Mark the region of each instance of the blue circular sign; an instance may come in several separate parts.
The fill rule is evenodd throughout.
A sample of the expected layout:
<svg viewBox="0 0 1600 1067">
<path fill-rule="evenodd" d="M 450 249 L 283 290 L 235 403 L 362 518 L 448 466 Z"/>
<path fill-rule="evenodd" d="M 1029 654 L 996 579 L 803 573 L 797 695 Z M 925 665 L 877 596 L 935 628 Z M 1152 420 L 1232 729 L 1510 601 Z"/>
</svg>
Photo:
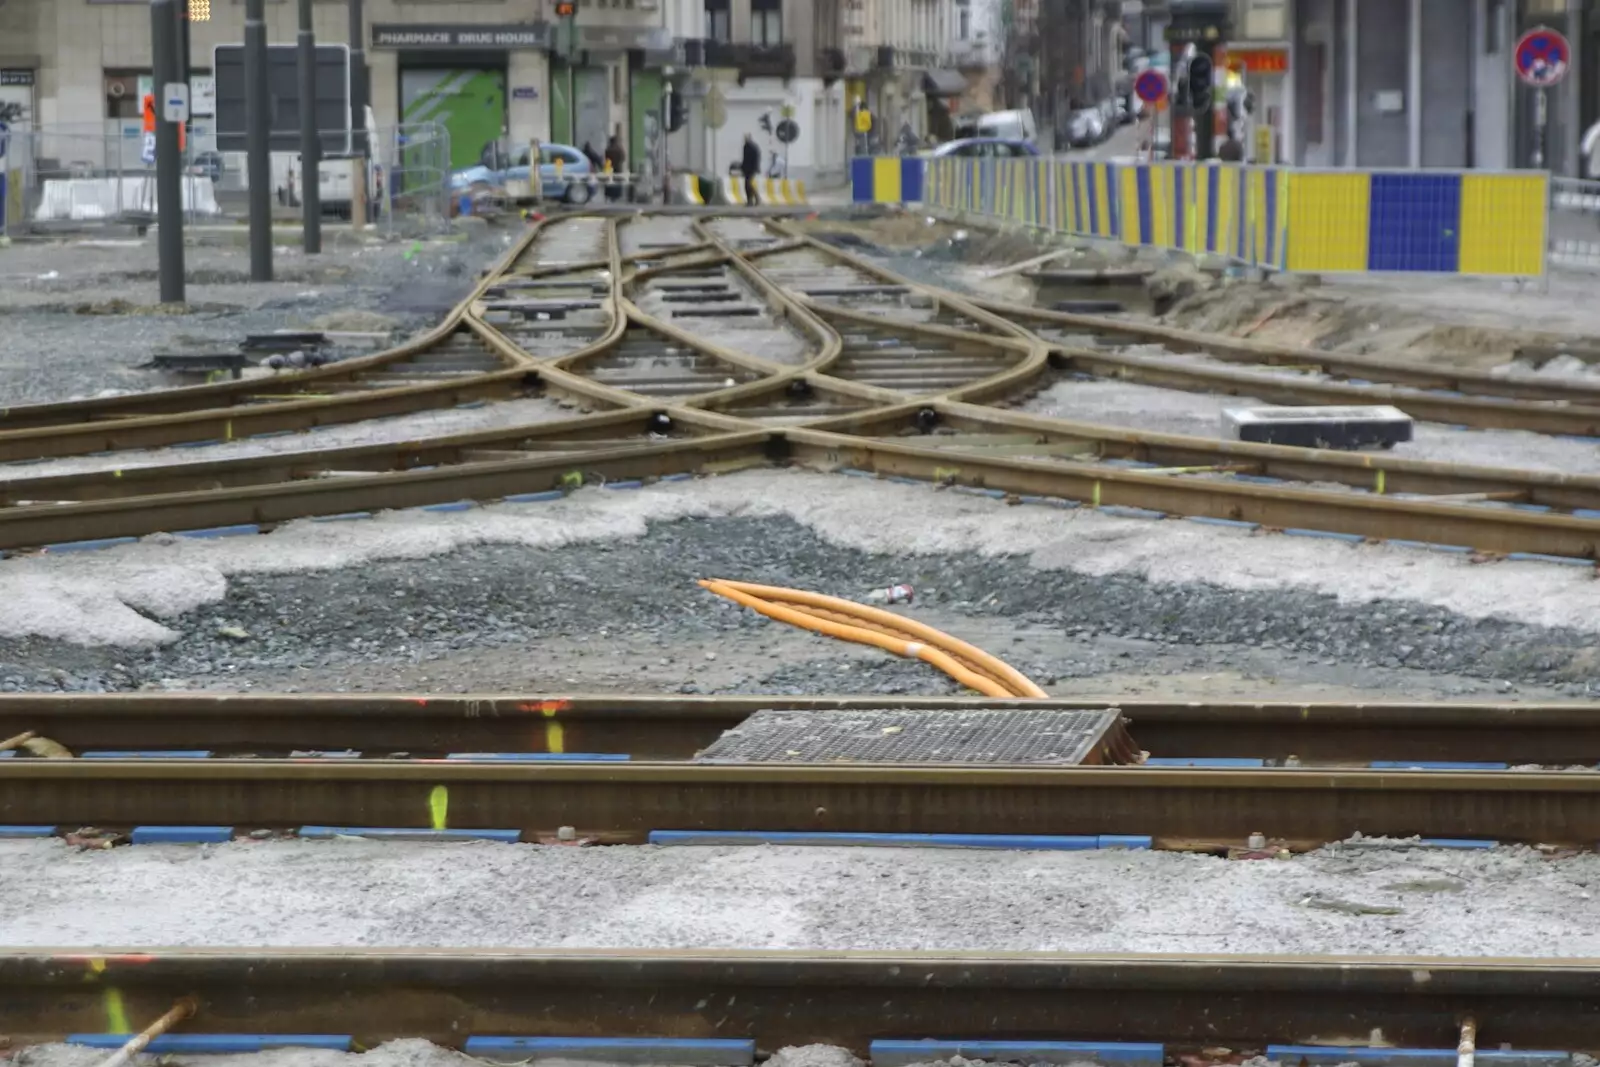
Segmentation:
<svg viewBox="0 0 1600 1067">
<path fill-rule="evenodd" d="M 1135 93 L 1143 102 L 1152 104 L 1164 98 L 1168 91 L 1168 84 L 1166 76 L 1159 70 L 1152 68 L 1148 68 L 1139 74 L 1135 80 L 1134 87 Z"/>
<path fill-rule="evenodd" d="M 1546 27 L 1539 27 L 1525 33 L 1518 41 L 1514 53 L 1514 60 L 1519 77 L 1527 84 L 1541 88 L 1547 88 L 1560 82 L 1567 75 L 1571 58 L 1569 42 L 1560 32 Z"/>
</svg>

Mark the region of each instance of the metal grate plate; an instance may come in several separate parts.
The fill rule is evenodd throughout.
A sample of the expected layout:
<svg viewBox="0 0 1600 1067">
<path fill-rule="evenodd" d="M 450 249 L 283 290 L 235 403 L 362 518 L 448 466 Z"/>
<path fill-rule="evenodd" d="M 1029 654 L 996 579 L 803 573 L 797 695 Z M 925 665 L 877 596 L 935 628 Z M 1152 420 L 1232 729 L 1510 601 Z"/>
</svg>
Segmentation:
<svg viewBox="0 0 1600 1067">
<path fill-rule="evenodd" d="M 1132 747 L 1119 710 L 991 709 L 919 711 L 899 709 L 840 711 L 762 710 L 729 731 L 696 757 L 697 762 L 799 763 L 840 762 L 999 764 L 1103 764 L 1131 762 Z"/>
</svg>

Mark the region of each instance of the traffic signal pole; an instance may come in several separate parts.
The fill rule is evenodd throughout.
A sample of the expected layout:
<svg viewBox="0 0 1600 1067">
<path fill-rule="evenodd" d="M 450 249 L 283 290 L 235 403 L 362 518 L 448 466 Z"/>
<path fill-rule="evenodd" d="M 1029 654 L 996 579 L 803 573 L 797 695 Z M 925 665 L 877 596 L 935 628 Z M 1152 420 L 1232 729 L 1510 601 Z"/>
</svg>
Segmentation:
<svg viewBox="0 0 1600 1067">
<path fill-rule="evenodd" d="M 308 255 L 321 253 L 320 144 L 317 127 L 317 80 L 315 42 L 312 14 L 312 0 L 299 0 L 298 64 L 302 202 L 303 210 L 303 250 Z"/>
<path fill-rule="evenodd" d="M 269 88 L 264 10 L 265 0 L 246 0 L 246 17 L 244 33 L 244 56 L 247 170 L 251 281 L 264 282 L 273 280 L 271 185 L 268 127 Z"/>
<path fill-rule="evenodd" d="M 181 121 L 169 121 L 166 112 L 172 93 L 168 90 L 179 83 L 179 29 L 176 13 L 176 0 L 151 0 L 153 92 L 156 96 L 156 175 L 159 267 L 158 271 L 160 302 L 181 304 L 185 299 L 185 280 L 182 189 L 183 180 L 180 135 Z"/>
</svg>

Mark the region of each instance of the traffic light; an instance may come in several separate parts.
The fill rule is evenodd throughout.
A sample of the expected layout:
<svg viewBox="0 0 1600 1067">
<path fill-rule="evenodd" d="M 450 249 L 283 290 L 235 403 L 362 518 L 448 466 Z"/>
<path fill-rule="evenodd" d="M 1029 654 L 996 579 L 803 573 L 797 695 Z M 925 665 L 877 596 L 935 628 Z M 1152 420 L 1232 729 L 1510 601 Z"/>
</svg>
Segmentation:
<svg viewBox="0 0 1600 1067">
<path fill-rule="evenodd" d="M 761 129 L 770 136 L 773 132 L 772 120 L 770 111 L 764 111 L 759 118 L 759 124 Z"/>
<path fill-rule="evenodd" d="M 1215 150 L 1215 132 L 1213 116 L 1213 74 L 1214 66 L 1211 54 L 1206 49 L 1197 49 L 1190 59 L 1186 75 L 1189 96 L 1190 112 L 1193 118 L 1194 159 L 1205 160 L 1213 157 Z"/>
<path fill-rule="evenodd" d="M 557 0 L 554 6 L 554 12 L 556 17 L 563 18 L 574 17 L 576 14 L 576 4 L 575 0 Z"/>
<path fill-rule="evenodd" d="M 1188 94 L 1191 106 L 1197 114 L 1211 111 L 1213 99 L 1213 65 L 1211 57 L 1205 51 L 1198 51 L 1190 60 L 1188 71 Z"/>
<path fill-rule="evenodd" d="M 668 133 L 673 133 L 683 128 L 687 121 L 687 102 L 682 93 L 674 91 L 668 95 L 668 112 L 666 129 Z"/>
</svg>

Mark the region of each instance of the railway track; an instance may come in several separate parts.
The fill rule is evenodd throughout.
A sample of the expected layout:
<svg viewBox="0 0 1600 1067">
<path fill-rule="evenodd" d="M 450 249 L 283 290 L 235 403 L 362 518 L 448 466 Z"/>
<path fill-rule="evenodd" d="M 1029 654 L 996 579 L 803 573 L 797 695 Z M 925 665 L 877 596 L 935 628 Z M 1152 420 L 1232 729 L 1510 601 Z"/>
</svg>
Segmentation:
<svg viewBox="0 0 1600 1067">
<path fill-rule="evenodd" d="M 834 715 L 885 707 L 952 714 L 984 708 L 1037 711 L 1089 707 L 1085 701 L 990 701 L 887 698 L 410 697 L 162 696 L 17 697 L 0 704 L 0 733 L 36 732 L 90 759 L 0 759 L 0 823 L 37 827 L 214 826 L 236 833 L 314 826 L 365 826 L 501 833 L 537 841 L 568 825 L 599 841 L 637 843 L 656 831 L 1139 836 L 1162 848 L 1226 850 L 1259 832 L 1289 848 L 1310 848 L 1357 833 L 1591 848 L 1600 837 L 1600 797 L 1590 775 L 1570 773 L 1570 764 L 1600 762 L 1600 709 L 1591 706 L 1118 703 L 1136 745 L 1151 756 L 1151 766 L 1092 766 L 692 761 L 695 754 L 759 709 L 822 710 Z M 522 759 L 529 753 L 560 756 L 558 761 Z M 1547 766 L 1542 770 L 1510 770 L 1512 763 Z"/>
<path fill-rule="evenodd" d="M 200 1004 L 189 1032 L 345 1035 L 356 1050 L 401 1037 L 421 1037 L 458 1048 L 483 1035 L 566 1036 L 744 1040 L 764 1051 L 824 1041 L 890 1063 L 888 1042 L 938 1039 L 967 1047 L 990 1040 L 1144 1042 L 1117 1059 L 1154 1064 L 1206 1048 L 1265 1052 L 1275 1046 L 1327 1045 L 1324 1055 L 1358 1059 L 1350 1045 L 1454 1051 L 1466 1019 L 1492 1060 L 1516 1059 L 1518 1050 L 1594 1050 L 1594 990 L 1600 979 L 1600 962 L 1503 959 L 929 953 L 595 952 L 568 950 L 262 950 L 109 948 L 0 950 L 0 994 L 12 1043 L 24 1045 L 105 1032 L 113 1019 L 143 1022 L 162 1015 L 180 998 L 194 995 Z M 1531 1063 L 1561 1064 L 1566 1056 L 1534 1052 Z"/>
<path fill-rule="evenodd" d="M 1014 498 L 1060 500 L 1274 530 L 1294 529 L 1479 551 L 1592 561 L 1600 544 L 1600 478 L 1459 465 L 1146 433 L 1034 416 L 993 407 L 1037 389 L 1052 360 L 1052 344 L 1004 315 L 955 294 L 915 285 L 872 263 L 780 227 L 753 234 L 750 222 L 688 222 L 667 240 L 643 242 L 624 259 L 616 232 L 628 222 L 574 219 L 591 243 L 602 226 L 606 260 L 585 259 L 592 246 L 568 253 L 575 261 L 528 267 L 540 229 L 510 255 L 446 324 L 453 336 L 465 330 L 496 360 L 517 367 L 517 388 L 595 413 L 552 422 L 397 442 L 220 459 L 138 466 L 138 455 L 110 470 L 12 477 L 0 486 L 0 548 L 17 549 L 135 537 L 162 530 L 261 530 L 300 517 L 444 504 L 526 499 L 584 484 L 721 472 L 776 463 L 955 484 Z M 228 419 L 229 409 L 209 408 L 176 416 L 178 437 Z M 300 419 L 305 401 L 244 405 L 251 417 Z M 103 432 L 96 422 L 27 432 L 47 451 L 59 437 Z M 416 402 L 412 387 L 362 391 L 354 404 Z M 350 418 L 366 417 L 334 397 L 311 402 Z M 1143 325 L 1096 319 L 1096 328 L 1139 332 Z M 548 329 L 555 314 L 577 316 L 557 331 Z M 261 385 L 226 385 L 236 399 Z M 150 394 L 154 406 L 179 398 Z"/>
<path fill-rule="evenodd" d="M 1600 706 L 1579 704 L 1345 703 L 1193 703 L 1112 699 L 1006 701 L 986 698 L 862 697 L 699 697 L 563 695 L 378 696 L 165 693 L 112 695 L 8 695 L 0 700 L 0 739 L 33 731 L 76 751 L 201 751 L 216 757 L 288 758 L 295 753 L 338 753 L 349 757 L 435 759 L 454 753 L 625 754 L 639 760 L 688 760 L 757 711 L 770 709 L 836 713 L 889 708 L 915 713 L 1008 710 L 1120 709 L 1138 746 L 1156 759 L 1259 760 L 1265 767 L 1297 760 L 1302 767 L 1366 765 L 1373 761 L 1570 766 L 1600 766 Z"/>
</svg>

